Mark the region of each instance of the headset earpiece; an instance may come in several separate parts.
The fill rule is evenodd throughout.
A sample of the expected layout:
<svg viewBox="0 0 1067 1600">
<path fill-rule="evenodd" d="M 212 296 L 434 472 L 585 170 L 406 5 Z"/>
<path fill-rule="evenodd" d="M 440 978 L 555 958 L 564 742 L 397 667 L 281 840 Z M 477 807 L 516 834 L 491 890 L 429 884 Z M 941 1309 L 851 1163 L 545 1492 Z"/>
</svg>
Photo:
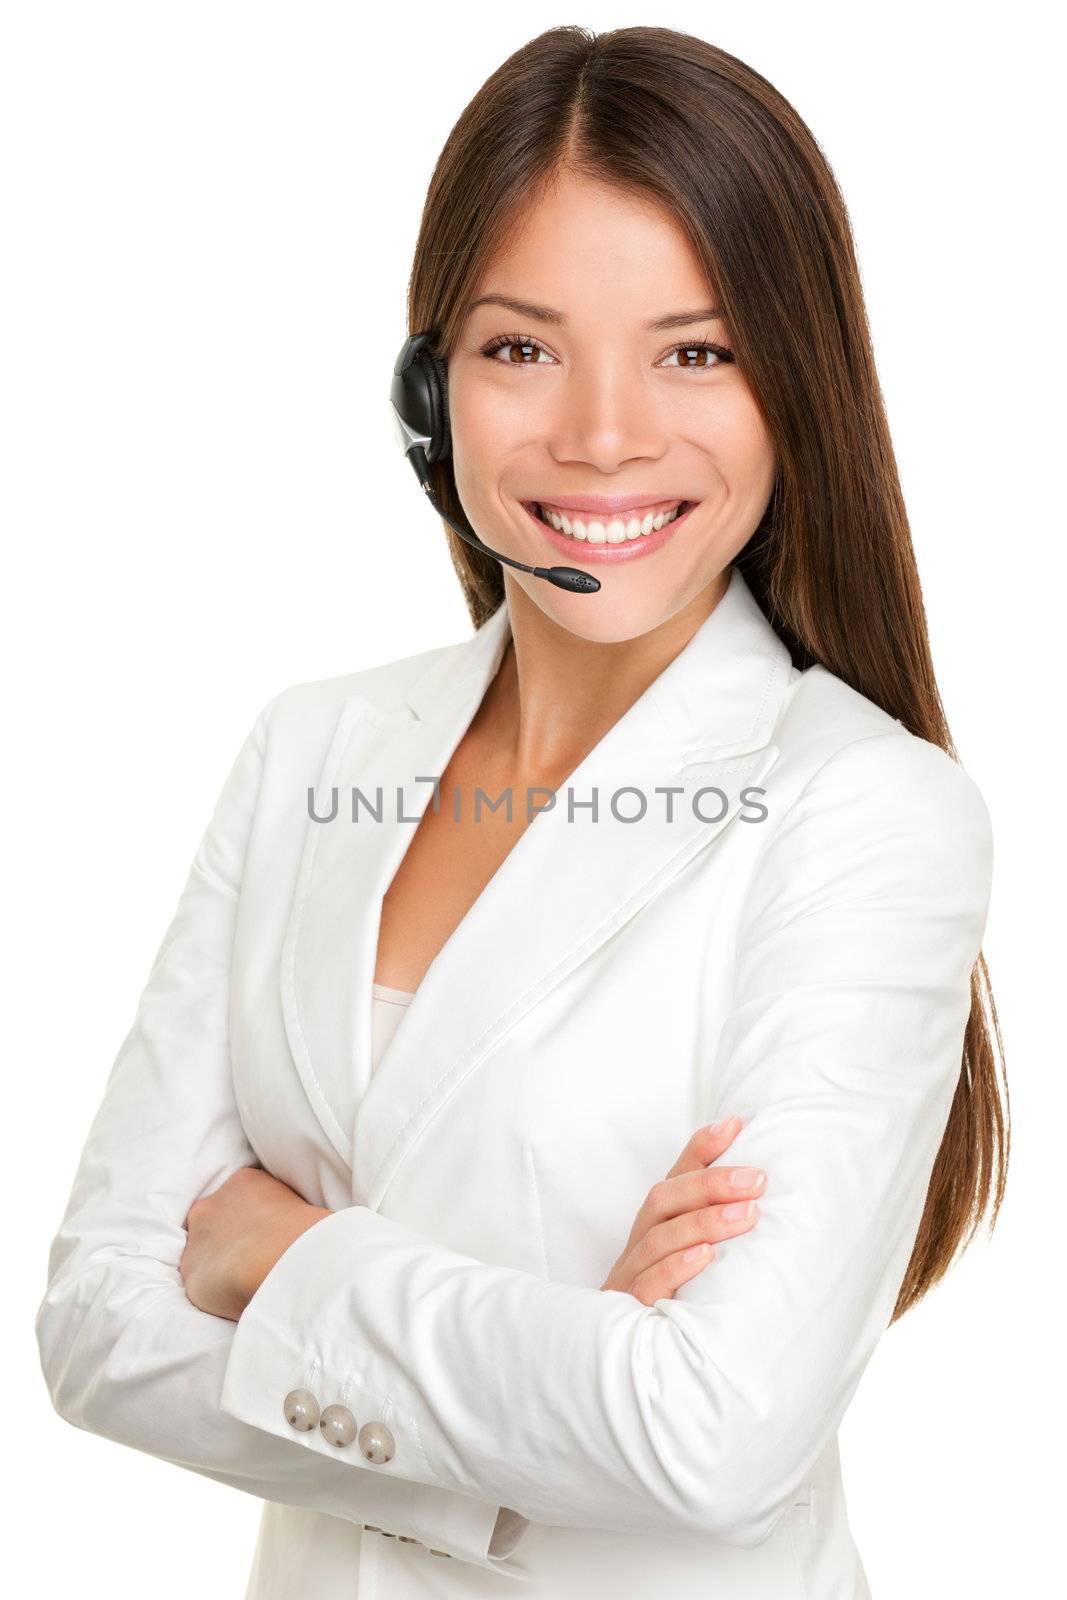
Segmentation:
<svg viewBox="0 0 1067 1600">
<path fill-rule="evenodd" d="M 434 408 L 435 448 L 431 461 L 435 462 L 451 458 L 451 436 L 448 405 L 447 361 L 428 351 L 424 351 L 422 359 L 429 367 L 428 379 Z"/>
<path fill-rule="evenodd" d="M 407 452 L 416 444 L 421 446 L 427 464 L 433 464 L 451 456 L 451 442 L 447 396 L 447 363 L 429 348 L 435 335 L 432 330 L 408 337 L 394 367 L 390 396 L 401 446 Z"/>
</svg>

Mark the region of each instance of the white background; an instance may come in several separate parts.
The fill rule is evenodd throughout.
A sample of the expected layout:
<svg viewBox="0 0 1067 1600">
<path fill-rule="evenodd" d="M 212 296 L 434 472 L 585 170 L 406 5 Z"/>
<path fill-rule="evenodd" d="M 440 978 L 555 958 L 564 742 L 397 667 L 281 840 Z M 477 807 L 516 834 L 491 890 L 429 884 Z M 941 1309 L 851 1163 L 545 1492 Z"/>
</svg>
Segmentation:
<svg viewBox="0 0 1067 1600">
<path fill-rule="evenodd" d="M 850 1514 L 876 1600 L 1047 1592 L 1059 1570 L 1064 1412 L 1055 1306 L 1064 1269 L 1050 1193 L 1063 1125 L 1062 585 L 1062 261 L 1052 227 L 1062 169 L 1050 14 L 1037 5 L 585 5 L 578 16 L 552 7 L 395 6 L 360 20 L 354 4 L 55 3 L 5 5 L 0 26 L 2 504 L 5 538 L 7 1077 L 6 1453 L 20 1507 L 7 1549 L 30 1557 L 36 1595 L 242 1595 L 261 1503 L 206 1479 L 69 1427 L 50 1409 L 31 1326 L 81 1145 L 222 780 L 258 709 L 285 684 L 346 672 L 467 636 L 469 621 L 440 530 L 394 444 L 385 406 L 391 367 L 405 335 L 405 286 L 426 183 L 449 127 L 488 74 L 522 42 L 559 21 L 606 29 L 651 22 L 695 32 L 749 61 L 791 99 L 827 153 L 850 206 L 883 384 L 912 523 L 940 685 L 958 749 L 993 812 L 998 860 L 986 948 L 1006 1044 L 1014 1135 L 1009 1192 L 997 1231 L 879 1345 L 840 1433 Z"/>
</svg>

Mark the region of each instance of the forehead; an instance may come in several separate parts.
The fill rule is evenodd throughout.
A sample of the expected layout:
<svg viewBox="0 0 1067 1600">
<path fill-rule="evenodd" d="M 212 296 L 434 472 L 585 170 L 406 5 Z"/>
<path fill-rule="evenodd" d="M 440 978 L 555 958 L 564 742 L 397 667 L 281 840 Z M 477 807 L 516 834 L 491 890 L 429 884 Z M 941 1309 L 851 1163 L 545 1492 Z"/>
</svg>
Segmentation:
<svg viewBox="0 0 1067 1600">
<path fill-rule="evenodd" d="M 517 211 L 506 245 L 487 266 L 470 298 L 492 292 L 556 308 L 572 323 L 620 318 L 642 322 L 659 312 L 686 305 L 712 304 L 713 290 L 691 243 L 678 221 L 654 196 L 567 174 L 556 179 L 543 195 Z M 499 318 L 500 309 L 482 308 L 474 314 Z"/>
</svg>

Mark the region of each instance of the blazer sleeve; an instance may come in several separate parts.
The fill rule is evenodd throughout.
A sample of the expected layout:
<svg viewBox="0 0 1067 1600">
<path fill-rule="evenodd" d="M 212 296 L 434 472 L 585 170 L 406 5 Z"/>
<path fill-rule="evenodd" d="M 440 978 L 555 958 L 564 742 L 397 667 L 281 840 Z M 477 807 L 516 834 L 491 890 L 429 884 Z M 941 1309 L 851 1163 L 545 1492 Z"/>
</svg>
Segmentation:
<svg viewBox="0 0 1067 1600">
<path fill-rule="evenodd" d="M 725 1245 L 699 1276 L 648 1308 L 624 1292 L 560 1283 L 456 1253 L 364 1205 L 344 1209 L 313 1225 L 283 1254 L 247 1306 L 229 1351 L 221 1407 L 265 1432 L 285 1435 L 280 1399 L 315 1361 L 323 1395 L 345 1393 L 366 1418 L 388 1416 L 397 1442 L 392 1462 L 374 1468 L 356 1450 L 343 1456 L 354 1478 L 384 1471 L 504 1503 L 532 1522 L 613 1530 L 690 1530 L 749 1548 L 767 1538 L 836 1428 L 892 1311 L 909 1260 L 961 1067 L 973 967 L 980 950 L 991 886 L 992 844 L 988 811 L 974 782 L 941 748 L 901 730 L 856 739 L 823 763 L 788 809 L 760 854 L 737 932 L 734 994 L 719 1037 L 708 1120 L 736 1111 L 746 1119 L 726 1158 L 768 1170 L 757 1228 Z M 332 1447 L 311 1433 L 301 1447 L 318 1455 Z"/>
<path fill-rule="evenodd" d="M 184 1223 L 191 1205 L 242 1167 L 260 1165 L 242 1127 L 232 1085 L 228 1032 L 231 951 L 246 848 L 254 817 L 274 697 L 260 712 L 229 773 L 139 1002 L 136 1018 L 117 1056 L 83 1150 L 64 1216 L 50 1247 L 47 1289 L 34 1321 L 42 1369 L 55 1410 L 72 1424 L 261 1498 L 375 1526 L 505 1575 L 517 1576 L 488 1550 L 500 1508 L 440 1484 L 350 1472 L 306 1448 L 292 1431 L 270 1432 L 219 1409 L 220 1396 L 237 1323 L 205 1313 L 188 1301 L 178 1266 L 187 1240 Z"/>
</svg>

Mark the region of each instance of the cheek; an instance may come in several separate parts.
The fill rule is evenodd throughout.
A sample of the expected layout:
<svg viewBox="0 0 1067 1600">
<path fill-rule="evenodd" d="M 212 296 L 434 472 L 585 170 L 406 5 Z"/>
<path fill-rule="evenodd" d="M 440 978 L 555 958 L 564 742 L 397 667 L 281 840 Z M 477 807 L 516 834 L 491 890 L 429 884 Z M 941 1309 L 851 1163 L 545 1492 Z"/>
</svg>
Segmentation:
<svg viewBox="0 0 1067 1600">
<path fill-rule="evenodd" d="M 761 413 L 746 386 L 739 381 L 724 384 L 713 392 L 704 391 L 675 422 L 678 436 L 699 449 L 720 482 L 720 489 L 737 502 L 768 495 L 773 484 L 777 464 L 773 442 Z"/>
<path fill-rule="evenodd" d="M 773 443 L 761 413 L 748 393 L 739 389 L 717 418 L 715 456 L 727 484 L 734 493 L 741 494 L 750 491 L 759 494 L 770 491 L 776 470 L 776 459 Z"/>
<path fill-rule="evenodd" d="M 449 387 L 449 405 L 454 454 L 458 464 L 466 458 L 473 463 L 489 465 L 500 460 L 530 435 L 531 419 L 529 397 L 517 392 L 519 385 L 504 385 L 492 382 L 492 375 L 469 374 L 465 370 Z"/>
</svg>

